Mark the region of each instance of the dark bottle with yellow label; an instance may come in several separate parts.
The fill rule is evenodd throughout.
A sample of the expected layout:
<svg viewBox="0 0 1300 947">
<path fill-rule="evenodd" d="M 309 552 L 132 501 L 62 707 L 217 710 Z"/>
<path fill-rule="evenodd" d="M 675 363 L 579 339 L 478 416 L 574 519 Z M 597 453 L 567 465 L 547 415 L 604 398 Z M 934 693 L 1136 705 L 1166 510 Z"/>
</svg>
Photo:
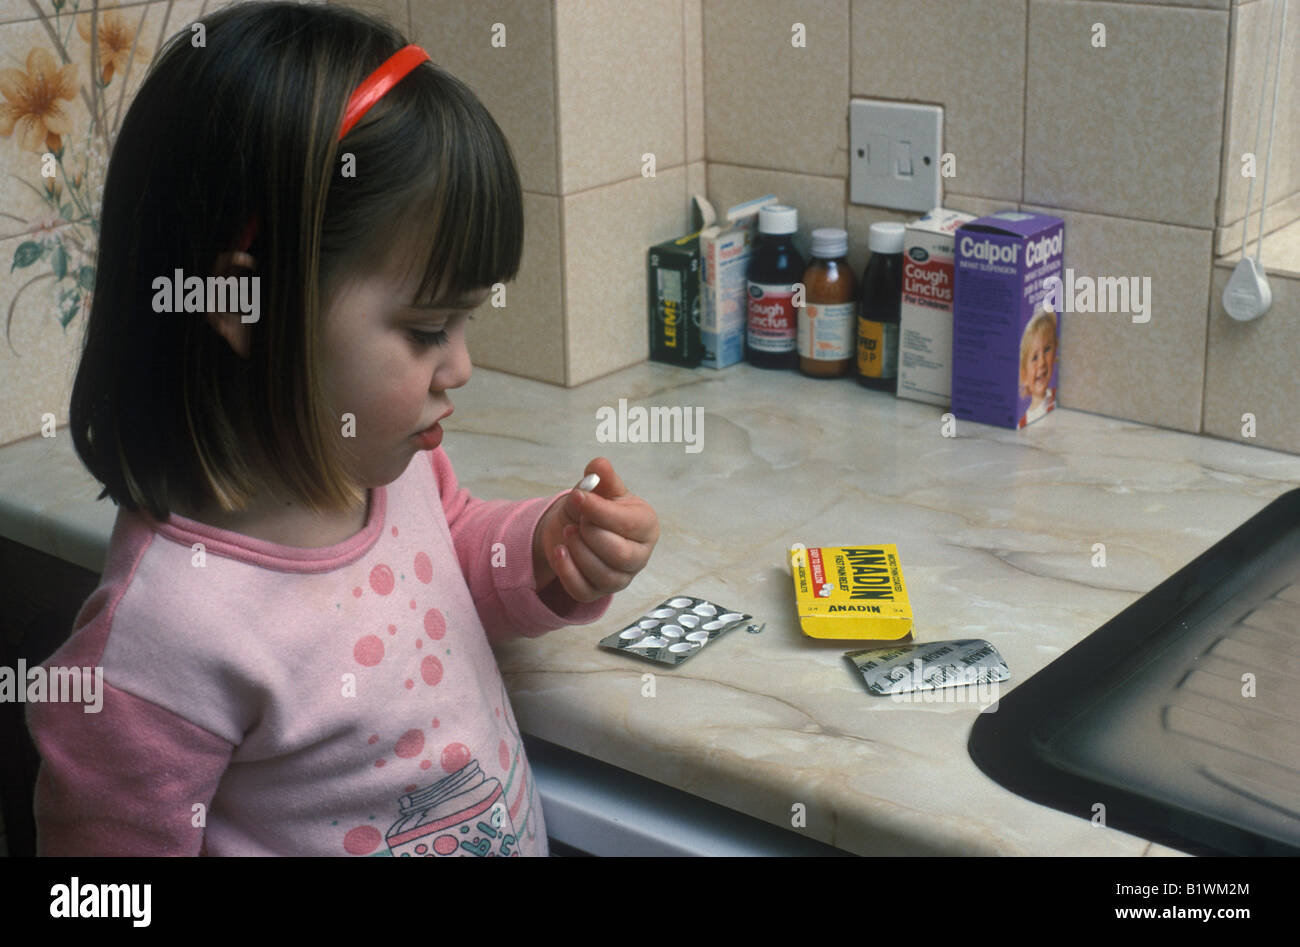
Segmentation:
<svg viewBox="0 0 1300 947">
<path fill-rule="evenodd" d="M 856 372 L 859 383 L 871 389 L 896 393 L 901 299 L 904 228 L 901 223 L 872 223 L 869 234 L 870 259 L 864 273 L 859 305 L 856 363 Z"/>
</svg>

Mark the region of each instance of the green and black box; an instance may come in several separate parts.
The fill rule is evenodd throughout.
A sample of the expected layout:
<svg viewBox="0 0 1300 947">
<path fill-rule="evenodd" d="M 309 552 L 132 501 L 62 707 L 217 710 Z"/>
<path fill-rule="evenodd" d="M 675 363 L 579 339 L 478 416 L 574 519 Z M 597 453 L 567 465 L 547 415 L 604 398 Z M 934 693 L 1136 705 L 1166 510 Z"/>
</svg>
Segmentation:
<svg viewBox="0 0 1300 947">
<path fill-rule="evenodd" d="M 648 254 L 648 286 L 650 358 L 657 361 L 691 367 L 699 366 L 704 354 L 700 329 L 701 301 L 699 232 L 671 240 L 650 247 Z"/>
</svg>

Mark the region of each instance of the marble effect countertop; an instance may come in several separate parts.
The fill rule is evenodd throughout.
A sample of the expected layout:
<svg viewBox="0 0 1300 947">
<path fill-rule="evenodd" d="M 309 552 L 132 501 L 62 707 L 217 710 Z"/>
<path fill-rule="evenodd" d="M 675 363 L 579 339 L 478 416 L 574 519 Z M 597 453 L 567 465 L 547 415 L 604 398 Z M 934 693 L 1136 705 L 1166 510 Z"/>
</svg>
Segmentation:
<svg viewBox="0 0 1300 947">
<path fill-rule="evenodd" d="M 463 483 L 478 497 L 515 499 L 546 494 L 576 482 L 591 457 L 608 456 L 631 490 L 650 501 L 660 516 L 661 538 L 651 561 L 600 622 L 501 645 L 497 654 L 524 732 L 794 831 L 860 854 L 1144 855 L 1181 853 L 1023 799 L 983 775 L 965 748 L 978 703 L 898 703 L 869 695 L 841 655 L 857 643 L 808 639 L 798 629 L 786 549 L 793 543 L 836 545 L 888 542 L 897 545 L 915 616 L 915 641 L 983 637 L 996 645 L 1012 671 L 1002 697 L 1300 481 L 1300 457 L 1060 408 L 1020 433 L 957 421 L 955 438 L 942 435 L 941 409 L 866 390 L 846 379 L 824 381 L 742 365 L 718 372 L 644 363 L 570 390 L 482 369 L 458 392 L 443 445 Z M 100 572 L 115 511 L 77 461 L 65 428 L 52 439 L 33 438 L 0 449 L 0 534 Z M 598 640 L 678 592 L 704 596 L 767 623 L 759 635 L 734 630 L 679 667 L 669 668 L 597 648 Z M 621 398 L 630 406 L 703 409 L 703 436 L 696 451 L 683 443 L 606 443 L 598 438 L 600 409 L 618 410 Z M 1107 565 L 1093 567 L 1093 544 L 1105 543 Z M 795 804 L 806 809 L 806 826 L 790 828 Z M 642 696 L 645 673 L 655 674 L 654 697 Z"/>
</svg>

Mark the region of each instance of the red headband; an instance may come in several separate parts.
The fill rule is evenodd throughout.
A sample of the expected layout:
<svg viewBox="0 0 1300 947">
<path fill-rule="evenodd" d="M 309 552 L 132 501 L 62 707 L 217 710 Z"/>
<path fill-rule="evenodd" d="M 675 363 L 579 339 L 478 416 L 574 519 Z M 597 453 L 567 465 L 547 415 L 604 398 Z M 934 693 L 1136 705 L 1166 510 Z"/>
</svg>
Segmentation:
<svg viewBox="0 0 1300 947">
<path fill-rule="evenodd" d="M 369 110 L 401 80 L 423 62 L 431 59 L 430 55 L 418 45 L 410 44 L 397 51 L 369 75 L 352 94 L 347 104 L 339 137 L 340 142 Z M 246 252 L 256 237 L 259 227 L 255 211 L 241 238 L 239 251 Z"/>
</svg>

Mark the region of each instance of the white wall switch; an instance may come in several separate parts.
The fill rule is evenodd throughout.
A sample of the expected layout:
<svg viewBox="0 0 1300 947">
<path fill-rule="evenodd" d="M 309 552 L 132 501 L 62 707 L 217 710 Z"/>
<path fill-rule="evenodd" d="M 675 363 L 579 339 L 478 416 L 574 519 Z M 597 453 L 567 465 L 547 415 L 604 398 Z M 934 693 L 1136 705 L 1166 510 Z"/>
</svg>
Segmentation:
<svg viewBox="0 0 1300 947">
<path fill-rule="evenodd" d="M 924 212 L 942 204 L 941 178 L 939 173 L 942 144 L 943 109 L 939 106 L 861 99 L 853 99 L 850 104 L 850 199 L 852 203 L 902 210 Z"/>
</svg>

